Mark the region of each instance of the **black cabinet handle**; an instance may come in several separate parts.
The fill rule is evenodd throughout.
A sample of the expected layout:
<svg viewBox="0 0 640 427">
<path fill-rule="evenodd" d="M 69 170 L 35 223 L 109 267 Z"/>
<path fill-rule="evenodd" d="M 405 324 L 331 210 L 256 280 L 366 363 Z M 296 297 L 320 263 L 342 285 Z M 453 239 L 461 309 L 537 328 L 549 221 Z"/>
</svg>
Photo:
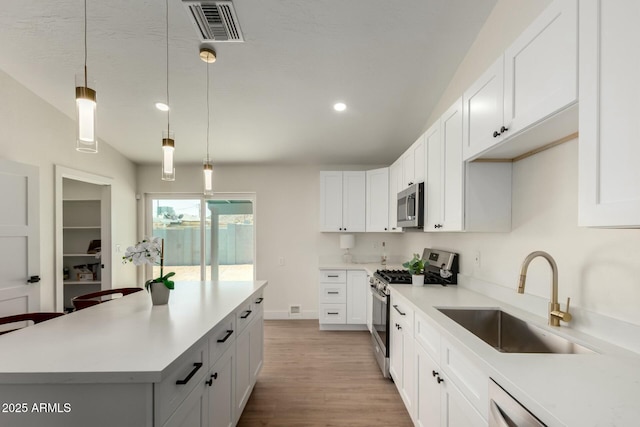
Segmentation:
<svg viewBox="0 0 640 427">
<path fill-rule="evenodd" d="M 394 309 L 401 315 L 403 316 L 407 314 L 399 310 L 397 305 L 393 305 Z"/>
<path fill-rule="evenodd" d="M 218 375 L 218 374 L 216 371 L 215 373 L 210 376 L 214 379 L 217 379 Z"/>
<path fill-rule="evenodd" d="M 434 370 L 432 370 L 432 376 L 435 377 L 438 375 L 438 374 L 439 373 Z"/>
<path fill-rule="evenodd" d="M 216 380 L 218 375 L 217 372 L 211 375 L 210 374 L 210 379 L 204 382 L 211 387 L 215 378 Z"/>
<path fill-rule="evenodd" d="M 217 342 L 219 343 L 223 343 L 227 341 L 229 337 L 233 334 L 234 331 L 232 330 L 228 330 L 227 329 L 226 334 L 222 339 L 218 339 Z"/>
<path fill-rule="evenodd" d="M 40 277 L 36 275 L 37 276 L 30 276 L 30 277 L 27 281 L 27 283 L 36 283 L 40 282 L 41 278 Z"/>
<path fill-rule="evenodd" d="M 502 134 L 497 131 L 494 131 L 493 136 L 495 138 L 501 135 Z"/>
<path fill-rule="evenodd" d="M 409 186 L 413 185 L 413 182 L 409 182 L 408 185 Z"/>
<path fill-rule="evenodd" d="M 261 304 L 264 299 L 264 298 L 261 297 L 259 298 L 254 302 L 257 304 Z"/>
<path fill-rule="evenodd" d="M 509 129 L 504 126 L 502 126 L 500 130 L 501 133 L 503 133 L 509 130 Z"/>
<path fill-rule="evenodd" d="M 329 275 L 326 277 L 331 278 L 337 278 L 340 276 L 338 275 Z"/>
<path fill-rule="evenodd" d="M 245 315 L 240 316 L 241 319 L 245 319 L 249 317 L 249 316 L 252 312 L 252 310 L 247 310 Z"/>
<path fill-rule="evenodd" d="M 183 385 L 188 383 L 189 381 L 203 365 L 203 363 L 197 362 L 193 364 L 194 368 L 188 375 L 185 379 L 181 380 L 177 380 L 176 383 L 178 385 Z"/>
<path fill-rule="evenodd" d="M 443 380 L 442 378 L 438 376 L 437 379 L 437 383 L 439 384 L 443 382 L 444 382 L 444 378 Z"/>
<path fill-rule="evenodd" d="M 326 293 L 331 294 L 339 294 L 339 292 L 337 291 L 329 291 Z"/>
<path fill-rule="evenodd" d="M 340 313 L 336 312 L 329 312 L 326 314 L 331 315 L 337 315 Z"/>
</svg>

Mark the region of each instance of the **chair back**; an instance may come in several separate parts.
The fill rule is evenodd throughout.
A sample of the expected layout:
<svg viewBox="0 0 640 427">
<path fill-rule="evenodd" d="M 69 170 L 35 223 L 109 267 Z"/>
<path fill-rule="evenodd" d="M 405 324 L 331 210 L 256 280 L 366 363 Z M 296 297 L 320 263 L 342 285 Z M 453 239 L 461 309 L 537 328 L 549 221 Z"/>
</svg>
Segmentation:
<svg viewBox="0 0 640 427">
<path fill-rule="evenodd" d="M 111 300 L 111 298 L 107 299 L 103 299 L 102 297 L 120 294 L 120 295 L 125 296 L 142 290 L 142 288 L 134 287 L 127 288 L 118 288 L 100 291 L 82 295 L 74 297 L 72 300 L 75 310 L 79 310 L 93 306 Z"/>
<path fill-rule="evenodd" d="M 3 317 L 0 318 L 0 325 L 4 325 L 14 323 L 27 321 L 31 321 L 35 324 L 43 322 L 51 319 L 57 317 L 64 315 L 64 313 L 52 312 L 34 312 L 30 313 L 27 313 Z M 10 332 L 14 331 L 22 328 L 13 329 L 2 331 L 0 331 L 0 335 Z"/>
</svg>

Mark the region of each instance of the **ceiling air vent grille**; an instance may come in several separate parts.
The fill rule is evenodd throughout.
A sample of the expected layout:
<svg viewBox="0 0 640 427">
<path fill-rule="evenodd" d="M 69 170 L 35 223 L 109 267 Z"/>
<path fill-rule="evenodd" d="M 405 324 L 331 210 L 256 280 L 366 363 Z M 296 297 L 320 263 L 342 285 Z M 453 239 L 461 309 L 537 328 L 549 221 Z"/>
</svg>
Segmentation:
<svg viewBox="0 0 640 427">
<path fill-rule="evenodd" d="M 201 1 L 183 0 L 183 3 L 187 9 L 190 17 L 196 28 L 198 35 L 202 41 L 229 42 L 240 42 L 244 41 L 233 5 L 231 1 L 223 1 L 205 0 Z"/>
</svg>

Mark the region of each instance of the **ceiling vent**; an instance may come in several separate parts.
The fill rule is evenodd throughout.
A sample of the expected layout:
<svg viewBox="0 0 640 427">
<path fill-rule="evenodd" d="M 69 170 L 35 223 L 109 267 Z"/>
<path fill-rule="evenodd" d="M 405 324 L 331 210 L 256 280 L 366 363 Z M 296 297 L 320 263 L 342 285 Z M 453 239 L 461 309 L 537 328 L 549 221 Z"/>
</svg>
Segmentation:
<svg viewBox="0 0 640 427">
<path fill-rule="evenodd" d="M 200 1 L 186 0 L 182 0 L 184 4 L 201 40 L 211 42 L 242 42 L 244 41 L 233 5 L 231 1 L 218 0 L 204 0 Z"/>
</svg>

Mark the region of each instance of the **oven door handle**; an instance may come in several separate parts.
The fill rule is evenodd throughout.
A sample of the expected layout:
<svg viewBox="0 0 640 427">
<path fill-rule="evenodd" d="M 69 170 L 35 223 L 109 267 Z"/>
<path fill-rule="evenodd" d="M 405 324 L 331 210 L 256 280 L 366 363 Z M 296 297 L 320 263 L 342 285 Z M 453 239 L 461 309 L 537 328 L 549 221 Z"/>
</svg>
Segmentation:
<svg viewBox="0 0 640 427">
<path fill-rule="evenodd" d="M 397 305 L 393 305 L 393 307 L 399 314 L 403 316 L 407 314 L 403 312 L 398 308 L 398 306 Z"/>
<path fill-rule="evenodd" d="M 373 296 L 382 302 L 385 303 L 387 302 L 387 299 L 378 294 L 374 289 L 375 288 L 371 288 L 371 292 L 372 296 Z"/>
</svg>

